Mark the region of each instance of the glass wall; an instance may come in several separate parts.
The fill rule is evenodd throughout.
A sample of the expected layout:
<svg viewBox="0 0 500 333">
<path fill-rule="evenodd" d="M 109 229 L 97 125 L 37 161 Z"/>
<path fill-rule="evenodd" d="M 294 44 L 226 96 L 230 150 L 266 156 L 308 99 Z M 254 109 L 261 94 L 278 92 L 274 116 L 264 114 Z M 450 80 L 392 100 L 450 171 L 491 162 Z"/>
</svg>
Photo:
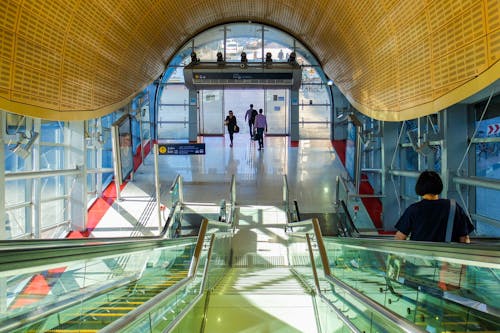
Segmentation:
<svg viewBox="0 0 500 333">
<path fill-rule="evenodd" d="M 142 162 L 142 151 L 150 151 L 151 135 L 154 131 L 149 102 L 149 91 L 144 91 L 126 107 L 100 118 L 83 121 L 52 121 L 15 115 L 1 111 L 2 127 L 2 135 L 4 143 L 5 173 L 2 178 L 5 190 L 5 229 L 0 234 L 4 239 L 54 238 L 65 237 L 70 230 L 72 196 L 79 197 L 86 195 L 76 193 L 84 188 L 81 183 L 81 170 L 87 170 L 85 179 L 86 183 L 88 208 L 100 196 L 113 179 L 113 164 L 111 138 L 111 124 L 126 112 L 131 116 L 134 165 Z M 28 176 L 20 172 L 29 172 Z"/>
<path fill-rule="evenodd" d="M 487 106 L 486 101 L 478 104 L 474 106 L 474 119 L 475 117 L 474 129 L 475 135 L 472 141 L 474 144 L 474 163 L 476 176 L 486 179 L 500 181 L 500 96 L 495 96 Z M 500 190 L 488 189 L 490 188 L 475 187 L 476 212 L 478 221 L 477 225 L 478 233 L 485 235 L 500 237 L 500 206 L 496 203 L 500 197 Z"/>
<path fill-rule="evenodd" d="M 224 113 L 220 111 L 224 110 L 224 94 L 223 90 L 203 90 L 199 92 L 199 101 L 200 111 L 198 114 L 199 119 L 198 120 L 199 127 L 198 132 L 202 135 L 223 135 L 224 131 Z"/>
<path fill-rule="evenodd" d="M 216 62 L 217 52 L 221 52 L 226 62 L 241 62 L 241 52 L 245 52 L 249 62 L 263 62 L 266 54 L 270 53 L 274 62 L 287 62 L 291 53 L 295 52 L 297 61 L 303 68 L 303 81 L 300 90 L 300 110 L 300 124 L 299 135 L 301 139 L 330 139 L 331 117 L 331 88 L 326 84 L 327 79 L 312 53 L 293 37 L 282 31 L 265 25 L 252 23 L 236 23 L 215 27 L 200 34 L 187 43 L 172 60 L 162 78 L 159 94 L 158 113 L 158 140 L 188 140 L 189 111 L 188 90 L 183 86 L 182 68 L 190 63 L 192 50 L 202 62 Z M 239 104 L 230 102 L 234 93 L 227 89 L 198 91 L 198 135 L 222 135 L 224 129 L 220 121 L 230 108 L 237 113 L 248 108 L 251 102 L 256 109 L 262 108 L 270 123 L 269 134 L 288 135 L 290 99 L 288 90 L 279 91 L 260 89 L 260 93 L 255 96 L 253 103 L 245 97 L 248 93 L 241 89 L 239 96 L 243 99 Z M 244 119 L 244 115 L 238 118 Z"/>
</svg>

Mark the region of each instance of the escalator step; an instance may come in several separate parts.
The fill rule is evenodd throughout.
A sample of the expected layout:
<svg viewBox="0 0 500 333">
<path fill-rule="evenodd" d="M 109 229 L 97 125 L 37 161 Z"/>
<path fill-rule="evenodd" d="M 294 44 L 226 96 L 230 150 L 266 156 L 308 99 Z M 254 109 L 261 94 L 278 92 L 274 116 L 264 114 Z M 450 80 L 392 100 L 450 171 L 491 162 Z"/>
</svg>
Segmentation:
<svg viewBox="0 0 500 333">
<path fill-rule="evenodd" d="M 106 310 L 123 311 L 130 311 L 136 308 L 137 307 L 114 307 L 111 306 L 107 307 L 100 307 L 97 309 L 102 310 Z M 91 311 L 96 309 L 94 308 L 85 308 L 82 310 L 87 311 Z"/>
<path fill-rule="evenodd" d="M 88 330 L 80 329 L 76 330 L 64 329 L 52 329 L 54 330 L 49 330 L 45 332 L 54 333 L 92 333 L 100 331 L 98 330 Z"/>
</svg>

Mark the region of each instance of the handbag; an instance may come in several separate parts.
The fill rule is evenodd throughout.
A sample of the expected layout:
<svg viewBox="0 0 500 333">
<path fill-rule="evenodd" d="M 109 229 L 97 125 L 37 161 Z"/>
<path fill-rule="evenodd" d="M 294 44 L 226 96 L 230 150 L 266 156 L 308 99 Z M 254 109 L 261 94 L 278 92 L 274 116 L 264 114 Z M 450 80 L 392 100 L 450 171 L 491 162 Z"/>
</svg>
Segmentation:
<svg viewBox="0 0 500 333">
<path fill-rule="evenodd" d="M 440 289 L 445 290 L 453 290 L 460 289 L 462 283 L 466 282 L 466 272 L 467 266 L 462 264 L 450 263 L 443 261 L 441 265 L 439 276 L 439 281 L 438 285 Z M 450 212 L 448 217 L 445 240 L 446 243 L 450 243 L 452 239 L 452 235 L 454 219 L 456 208 L 456 202 L 454 199 L 450 199 Z"/>
<path fill-rule="evenodd" d="M 239 131 L 240 130 L 238 125 L 234 125 L 233 133 L 234 131 L 234 133 L 238 133 Z"/>
</svg>

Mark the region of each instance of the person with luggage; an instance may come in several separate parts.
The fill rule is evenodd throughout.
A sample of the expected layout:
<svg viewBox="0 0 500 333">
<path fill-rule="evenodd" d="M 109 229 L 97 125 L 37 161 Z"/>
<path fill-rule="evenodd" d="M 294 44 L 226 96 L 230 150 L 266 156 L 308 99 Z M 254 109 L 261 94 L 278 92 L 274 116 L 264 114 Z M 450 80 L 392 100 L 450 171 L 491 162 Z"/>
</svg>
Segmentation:
<svg viewBox="0 0 500 333">
<path fill-rule="evenodd" d="M 233 147 L 233 134 L 239 130 L 240 129 L 236 130 L 238 128 L 237 123 L 236 117 L 234 115 L 232 110 L 229 110 L 229 113 L 225 120 L 224 124 L 227 126 L 228 134 L 229 132 L 230 142 L 230 147 Z"/>
<path fill-rule="evenodd" d="M 263 113 L 263 109 L 259 109 L 259 113 L 257 114 L 255 118 L 255 122 L 254 127 L 255 125 L 256 134 L 254 134 L 258 136 L 259 148 L 261 151 L 264 147 L 263 140 L 263 136 L 264 130 L 267 134 L 267 121 L 266 117 Z"/>
</svg>

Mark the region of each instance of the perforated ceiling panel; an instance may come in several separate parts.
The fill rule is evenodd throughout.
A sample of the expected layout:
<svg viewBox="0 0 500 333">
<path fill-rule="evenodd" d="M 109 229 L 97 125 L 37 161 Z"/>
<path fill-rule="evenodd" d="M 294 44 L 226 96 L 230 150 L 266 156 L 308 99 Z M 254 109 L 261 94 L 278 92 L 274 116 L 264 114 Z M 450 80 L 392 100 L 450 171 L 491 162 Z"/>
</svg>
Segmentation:
<svg viewBox="0 0 500 333">
<path fill-rule="evenodd" d="M 436 112 L 480 90 L 500 77 L 500 0 L 370 0 L 356 1 L 334 0 L 299 1 L 293 0 L 206 0 L 188 1 L 117 0 L 95 1 L 65 0 L 1 0 L 0 5 L 0 109 L 48 119 L 87 119 L 111 112 L 128 102 L 131 97 L 159 76 L 170 58 L 190 38 L 207 28 L 221 23 L 250 20 L 276 26 L 294 35 L 317 55 L 326 72 L 359 110 L 375 118 L 387 120 L 402 120 Z"/>
</svg>

